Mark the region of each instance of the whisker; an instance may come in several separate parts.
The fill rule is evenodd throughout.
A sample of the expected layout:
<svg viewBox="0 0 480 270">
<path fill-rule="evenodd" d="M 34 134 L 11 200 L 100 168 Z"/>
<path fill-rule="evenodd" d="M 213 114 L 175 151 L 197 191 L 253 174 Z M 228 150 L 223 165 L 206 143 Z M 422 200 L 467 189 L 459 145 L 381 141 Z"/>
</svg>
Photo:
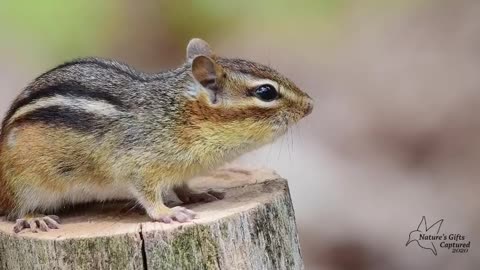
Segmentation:
<svg viewBox="0 0 480 270">
<path fill-rule="evenodd" d="M 279 152 L 277 159 L 278 160 L 280 160 L 280 158 L 284 142 L 285 136 L 286 135 L 283 135 L 281 141 L 280 145 Z"/>
<path fill-rule="evenodd" d="M 291 134 L 292 136 L 291 141 L 292 153 L 296 153 L 293 151 L 295 151 L 295 147 L 293 146 L 295 146 L 294 141 L 295 143 L 295 130 L 297 127 L 296 123 L 295 125 L 293 125 Z"/>
<path fill-rule="evenodd" d="M 135 201 L 135 202 L 132 207 L 125 212 L 127 214 L 131 212 L 133 210 L 138 206 L 140 205 L 138 201 Z M 127 204 L 128 206 L 128 203 Z"/>
<path fill-rule="evenodd" d="M 291 163 L 292 159 L 292 153 L 293 149 L 290 147 L 292 146 L 291 143 L 293 141 L 292 132 L 291 128 L 289 128 L 288 135 L 289 139 L 288 137 L 287 143 L 289 151 L 289 160 Z"/>
<path fill-rule="evenodd" d="M 268 164 L 270 160 L 271 154 L 273 148 L 273 144 L 269 144 L 269 148 L 266 158 L 265 162 L 264 162 L 266 167 L 268 167 L 269 164 Z"/>
</svg>

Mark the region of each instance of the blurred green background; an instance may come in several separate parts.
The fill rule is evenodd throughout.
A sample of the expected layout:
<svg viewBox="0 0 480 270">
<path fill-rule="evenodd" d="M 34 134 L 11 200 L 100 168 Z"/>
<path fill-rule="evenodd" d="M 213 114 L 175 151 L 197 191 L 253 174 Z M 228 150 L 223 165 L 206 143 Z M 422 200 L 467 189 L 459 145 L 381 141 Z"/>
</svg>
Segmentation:
<svg viewBox="0 0 480 270">
<path fill-rule="evenodd" d="M 156 72 L 179 65 L 184 61 L 186 44 L 191 37 L 199 37 L 208 41 L 219 55 L 245 58 L 270 65 L 289 77 L 315 99 L 315 111 L 279 141 L 237 161 L 245 166 L 273 168 L 289 180 L 307 269 L 478 269 L 480 262 L 479 249 L 472 248 L 468 254 L 459 255 L 441 251 L 436 258 L 416 247 L 405 247 L 406 239 L 423 215 L 429 220 L 445 219 L 443 230 L 466 234 L 474 246 L 480 242 L 479 196 L 480 122 L 476 119 L 480 112 L 480 2 L 473 0 L 389 0 L 229 1 L 164 1 L 94 0 L 72 1 L 46 0 L 41 1 L 3 0 L 0 4 L 0 113 L 4 113 L 10 103 L 26 84 L 44 71 L 72 58 L 97 56 L 117 59 L 145 71 Z"/>
<path fill-rule="evenodd" d="M 105 1 L 97 1 L 91 0 L 66 2 L 57 0 L 33 1 L 3 1 L 0 13 L 0 20 L 4 33 L 27 42 L 34 42 L 49 48 L 54 56 L 59 57 L 89 53 L 93 51 L 105 53 L 111 46 L 112 38 L 121 38 L 132 30 L 146 32 L 153 38 L 163 31 L 170 38 L 169 42 L 183 44 L 194 35 L 210 38 L 220 35 L 234 35 L 239 28 L 246 28 L 261 31 L 272 31 L 279 35 L 294 29 L 296 25 L 301 25 L 307 30 L 318 29 L 319 25 L 330 24 L 340 16 L 348 1 L 325 0 L 300 2 L 295 5 L 288 5 L 289 1 L 147 1 L 135 2 L 109 0 Z M 294 19 L 295 25 L 291 25 Z"/>
<path fill-rule="evenodd" d="M 235 39 L 239 34 L 251 42 L 255 43 L 255 39 L 264 36 L 276 37 L 272 42 L 271 46 L 290 47 L 307 32 L 313 33 L 315 38 L 327 43 L 332 42 L 342 25 L 347 12 L 354 5 L 364 6 L 369 5 L 373 9 L 397 8 L 408 5 L 408 1 L 363 1 L 360 5 L 351 0 L 316 0 L 294 2 L 285 0 L 275 1 L 271 0 L 261 1 L 217 1 L 213 0 L 195 1 L 138 1 L 114 0 L 96 1 L 92 0 L 74 1 L 47 0 L 43 1 L 2 1 L 0 12 L 0 28 L 4 38 L 1 45 L 4 49 L 26 49 L 24 61 L 30 61 L 31 57 L 41 57 L 46 54 L 51 63 L 85 55 L 93 55 L 122 56 L 129 51 L 150 65 L 170 65 L 158 59 L 169 55 L 178 62 L 178 57 L 187 41 L 195 35 L 210 40 Z"/>
</svg>

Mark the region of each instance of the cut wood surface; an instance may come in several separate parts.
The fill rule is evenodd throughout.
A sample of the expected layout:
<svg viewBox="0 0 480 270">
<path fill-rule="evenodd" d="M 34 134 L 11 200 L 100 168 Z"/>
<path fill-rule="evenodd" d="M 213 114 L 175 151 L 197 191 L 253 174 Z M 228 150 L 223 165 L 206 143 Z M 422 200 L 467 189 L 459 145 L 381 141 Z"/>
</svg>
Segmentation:
<svg viewBox="0 0 480 270">
<path fill-rule="evenodd" d="M 0 269 L 174 269 L 303 269 L 294 213 L 286 180 L 269 170 L 250 170 L 235 168 L 217 170 L 212 175 L 192 180 L 192 187 L 199 190 L 214 188 L 226 190 L 226 198 L 215 202 L 186 205 L 198 214 L 193 222 L 166 224 L 151 221 L 145 214 L 124 202 L 89 205 L 72 209 L 61 215 L 62 225 L 61 229 L 38 233 L 25 232 L 18 234 L 12 233 L 13 223 L 0 220 Z M 171 195 L 168 199 L 170 205 L 179 204 Z"/>
</svg>

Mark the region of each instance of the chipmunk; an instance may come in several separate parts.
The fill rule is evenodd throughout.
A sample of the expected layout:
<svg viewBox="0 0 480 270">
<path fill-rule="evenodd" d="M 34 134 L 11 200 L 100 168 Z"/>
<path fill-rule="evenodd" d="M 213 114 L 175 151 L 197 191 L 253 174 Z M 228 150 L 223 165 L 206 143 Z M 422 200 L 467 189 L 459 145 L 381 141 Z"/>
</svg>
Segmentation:
<svg viewBox="0 0 480 270">
<path fill-rule="evenodd" d="M 201 39 L 192 39 L 187 46 L 187 61 L 178 68 L 155 74 L 147 74 L 115 61 L 95 58 L 80 59 L 65 63 L 41 75 L 25 88 L 12 104 L 3 121 L 0 139 L 0 208 L 9 220 L 16 220 L 13 231 L 18 232 L 27 229 L 36 232 L 59 228 L 58 217 L 50 214 L 68 204 L 121 199 L 134 199 L 141 205 L 152 220 L 167 223 L 174 221 L 187 222 L 195 218 L 195 212 L 180 206 L 168 208 L 162 200 L 162 192 L 172 187 L 181 201 L 188 202 L 211 201 L 223 198 L 223 193 L 213 191 L 198 193 L 188 187 L 187 180 L 221 165 L 249 151 L 271 142 L 286 132 L 288 127 L 312 112 L 313 100 L 288 79 L 269 67 L 245 60 L 219 57 L 213 53 L 209 45 Z"/>
</svg>

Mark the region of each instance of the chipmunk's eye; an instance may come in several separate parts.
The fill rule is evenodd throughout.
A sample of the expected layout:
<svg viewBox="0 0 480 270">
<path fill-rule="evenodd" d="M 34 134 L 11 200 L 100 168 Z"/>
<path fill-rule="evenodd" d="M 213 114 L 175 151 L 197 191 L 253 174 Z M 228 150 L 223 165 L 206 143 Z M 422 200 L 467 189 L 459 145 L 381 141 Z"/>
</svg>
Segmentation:
<svg viewBox="0 0 480 270">
<path fill-rule="evenodd" d="M 256 97 L 262 100 L 267 102 L 275 100 L 278 96 L 278 93 L 274 86 L 273 86 L 269 84 L 265 84 L 260 86 L 259 86 L 256 88 L 254 93 Z"/>
</svg>

